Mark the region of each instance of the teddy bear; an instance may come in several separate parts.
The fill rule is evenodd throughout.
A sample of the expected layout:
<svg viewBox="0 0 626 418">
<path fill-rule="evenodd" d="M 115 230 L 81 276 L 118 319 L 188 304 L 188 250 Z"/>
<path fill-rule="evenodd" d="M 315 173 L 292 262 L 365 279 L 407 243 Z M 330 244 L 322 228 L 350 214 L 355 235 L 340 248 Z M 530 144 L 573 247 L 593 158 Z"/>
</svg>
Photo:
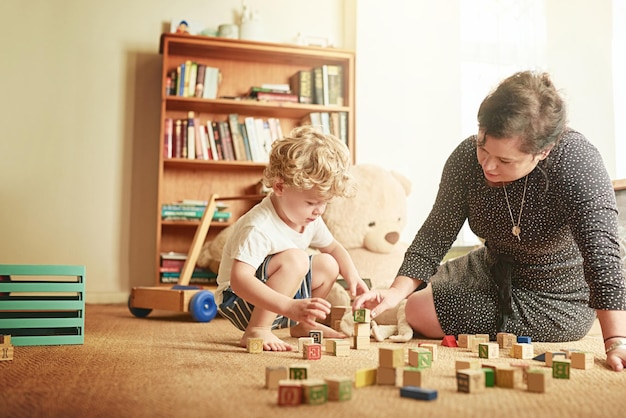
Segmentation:
<svg viewBox="0 0 626 418">
<path fill-rule="evenodd" d="M 328 204 L 322 217 L 333 235 L 348 251 L 361 277 L 370 281 L 372 287 L 384 288 L 389 286 L 395 277 L 402 262 L 407 245 L 401 241 L 401 234 L 406 224 L 407 206 L 407 197 L 411 191 L 411 181 L 399 173 L 374 164 L 356 164 L 350 170 L 357 184 L 356 194 L 350 198 L 335 198 Z M 408 332 L 403 316 L 404 310 L 397 307 L 384 316 L 372 323 L 372 334 L 376 340 L 387 334 L 386 338 L 399 331 L 404 339 Z M 210 268 L 214 273 L 218 271 L 222 249 L 230 233 L 231 227 L 226 227 L 213 240 L 205 243 L 201 251 L 197 262 L 199 266 Z M 327 299 L 335 306 L 350 306 L 350 297 L 341 285 L 335 284 Z"/>
</svg>

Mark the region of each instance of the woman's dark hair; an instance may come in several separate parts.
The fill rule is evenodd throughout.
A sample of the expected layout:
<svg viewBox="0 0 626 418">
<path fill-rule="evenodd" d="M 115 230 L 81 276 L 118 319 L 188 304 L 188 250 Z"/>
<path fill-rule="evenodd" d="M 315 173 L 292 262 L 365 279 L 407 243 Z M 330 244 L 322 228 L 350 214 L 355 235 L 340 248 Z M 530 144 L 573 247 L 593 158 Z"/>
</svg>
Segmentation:
<svg viewBox="0 0 626 418">
<path fill-rule="evenodd" d="M 566 127 L 567 120 L 565 103 L 556 89 L 547 73 L 537 73 L 529 71 L 522 71 L 514 74 L 500 83 L 497 88 L 483 100 L 478 111 L 478 119 L 479 129 L 484 132 L 483 138 L 478 138 L 479 146 L 487 134 L 495 138 L 508 138 L 517 136 L 521 137 L 521 151 L 531 154 L 537 154 L 548 146 L 557 143 Z"/>
</svg>

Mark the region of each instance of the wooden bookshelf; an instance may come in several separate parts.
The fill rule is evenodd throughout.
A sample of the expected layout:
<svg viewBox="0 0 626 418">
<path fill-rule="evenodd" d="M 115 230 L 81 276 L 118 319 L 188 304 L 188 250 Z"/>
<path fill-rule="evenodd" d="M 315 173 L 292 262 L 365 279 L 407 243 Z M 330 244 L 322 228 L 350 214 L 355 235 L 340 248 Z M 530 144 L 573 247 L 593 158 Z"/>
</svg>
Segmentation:
<svg viewBox="0 0 626 418">
<path fill-rule="evenodd" d="M 160 285 L 160 254 L 166 252 L 188 253 L 199 222 L 161 220 L 161 205 L 185 199 L 207 200 L 211 194 L 217 194 L 221 198 L 228 197 L 227 206 L 233 217 L 227 222 L 212 222 L 206 240 L 213 239 L 217 233 L 230 224 L 262 199 L 257 189 L 265 164 L 261 162 L 245 161 L 219 161 L 182 158 L 166 158 L 164 147 L 166 118 L 184 119 L 189 111 L 193 111 L 202 123 L 208 121 L 226 121 L 231 113 L 238 113 L 240 123 L 245 117 L 266 118 L 278 118 L 284 135 L 300 124 L 312 112 L 346 112 L 348 133 L 346 140 L 354 163 L 355 149 L 354 75 L 355 67 L 354 52 L 327 48 L 307 47 L 219 38 L 172 34 L 162 34 L 160 41 L 160 51 L 162 55 L 161 118 L 158 184 L 156 267 L 156 284 Z M 341 65 L 343 69 L 343 106 L 328 106 L 313 104 L 245 100 L 235 99 L 244 96 L 252 86 L 259 86 L 265 83 L 278 84 L 288 84 L 291 76 L 300 70 L 308 70 L 323 65 Z M 221 69 L 221 78 L 216 99 L 177 96 L 168 94 L 166 90 L 168 75 L 186 60 Z"/>
</svg>

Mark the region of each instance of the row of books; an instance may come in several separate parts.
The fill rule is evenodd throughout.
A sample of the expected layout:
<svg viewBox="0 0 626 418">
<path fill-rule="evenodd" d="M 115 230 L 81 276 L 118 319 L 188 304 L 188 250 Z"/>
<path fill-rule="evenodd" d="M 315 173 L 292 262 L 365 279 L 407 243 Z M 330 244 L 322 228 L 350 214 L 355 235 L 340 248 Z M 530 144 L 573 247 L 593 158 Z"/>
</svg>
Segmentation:
<svg viewBox="0 0 626 418">
<path fill-rule="evenodd" d="M 336 64 L 326 64 L 306 70 L 298 71 L 288 78 L 287 90 L 271 88 L 264 85 L 258 87 L 253 86 L 244 98 L 262 101 L 282 101 L 331 106 L 344 106 L 344 79 L 343 66 Z M 169 73 L 166 84 L 166 95 L 212 99 L 216 98 L 221 76 L 220 69 L 188 60 Z"/>
<path fill-rule="evenodd" d="M 187 60 L 175 69 L 171 71 L 167 77 L 165 93 L 168 95 L 186 97 L 194 97 L 208 99 L 216 99 L 221 75 L 219 68 L 213 67 Z"/>
<path fill-rule="evenodd" d="M 187 258 L 187 254 L 175 252 L 165 252 L 160 254 L 160 262 L 159 275 L 161 283 L 177 283 L 180 278 L 181 272 Z M 209 269 L 202 268 L 196 265 L 195 267 L 190 280 L 190 284 L 207 285 L 215 285 L 216 283 L 217 274 Z"/>
<path fill-rule="evenodd" d="M 195 221 L 200 220 L 206 211 L 207 203 L 183 201 L 162 204 L 161 209 L 161 216 L 163 220 L 172 220 Z M 232 214 L 224 209 L 218 207 L 213 214 L 212 220 L 218 222 L 226 222 L 231 219 Z"/>
<path fill-rule="evenodd" d="M 302 125 L 311 125 L 326 134 L 331 134 L 342 140 L 347 146 L 348 142 L 348 113 L 343 111 L 338 112 L 310 112 L 301 122 Z"/>
<path fill-rule="evenodd" d="M 316 67 L 309 70 L 301 70 L 292 75 L 289 80 L 291 91 L 297 98 L 299 103 L 319 104 L 329 106 L 343 106 L 345 102 L 344 97 L 344 79 L 343 66 L 327 64 Z"/>
<path fill-rule="evenodd" d="M 280 120 L 276 118 L 264 118 L 245 117 L 241 123 L 238 114 L 232 113 L 228 115 L 227 120 L 222 121 L 208 120 L 203 122 L 195 116 L 194 112 L 189 112 L 187 119 L 180 119 L 166 118 L 164 130 L 164 158 L 179 158 L 212 160 L 267 162 L 269 158 L 269 151 L 274 140 L 283 136 Z"/>
</svg>

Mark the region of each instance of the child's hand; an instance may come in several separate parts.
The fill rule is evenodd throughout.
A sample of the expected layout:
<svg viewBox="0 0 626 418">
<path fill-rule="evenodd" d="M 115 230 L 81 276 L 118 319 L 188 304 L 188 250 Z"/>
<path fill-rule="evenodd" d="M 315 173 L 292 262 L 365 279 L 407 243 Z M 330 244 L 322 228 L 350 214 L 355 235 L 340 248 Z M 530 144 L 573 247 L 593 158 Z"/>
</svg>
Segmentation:
<svg viewBox="0 0 626 418">
<path fill-rule="evenodd" d="M 316 320 L 320 319 L 321 320 L 325 319 L 331 310 L 331 304 L 323 298 L 313 298 L 307 299 L 293 300 L 286 316 L 300 323 L 305 323 L 313 327 L 317 325 Z"/>
</svg>

